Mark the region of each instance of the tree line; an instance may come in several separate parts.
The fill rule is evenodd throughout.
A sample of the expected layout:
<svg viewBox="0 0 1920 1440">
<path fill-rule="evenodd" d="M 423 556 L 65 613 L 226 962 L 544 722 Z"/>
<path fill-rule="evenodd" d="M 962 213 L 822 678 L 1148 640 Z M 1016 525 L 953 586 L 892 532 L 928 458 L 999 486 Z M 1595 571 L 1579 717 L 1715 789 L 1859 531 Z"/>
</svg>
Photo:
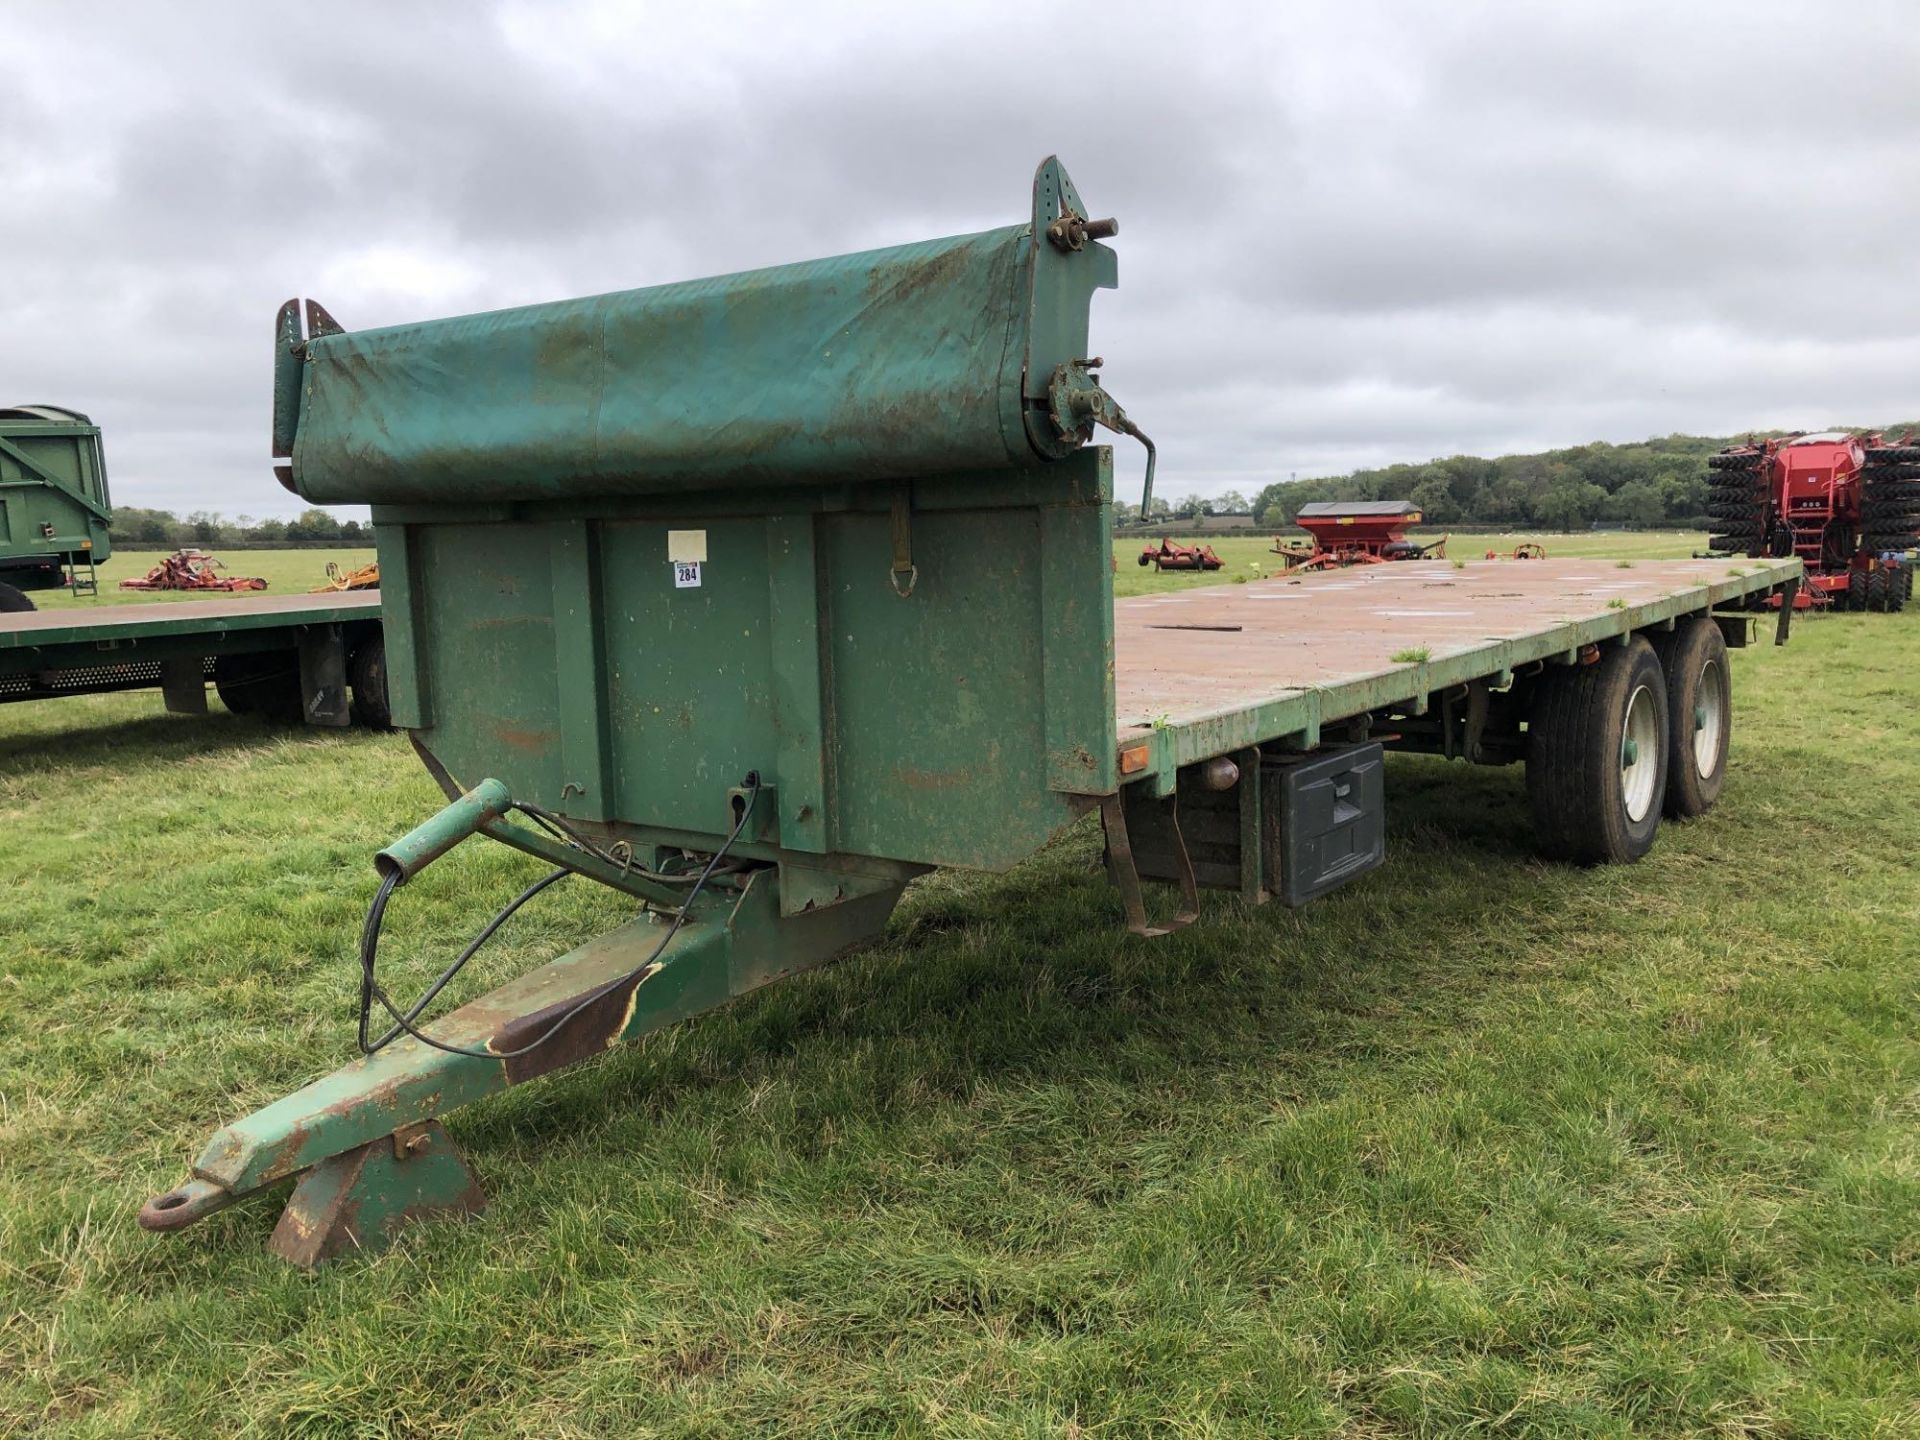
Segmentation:
<svg viewBox="0 0 1920 1440">
<path fill-rule="evenodd" d="M 195 511 L 183 518 L 168 510 L 121 506 L 114 508 L 108 531 L 114 542 L 129 545 L 162 545 L 172 547 L 244 546 L 257 543 L 354 547 L 372 546 L 372 528 L 356 519 L 342 521 L 323 509 L 309 508 L 291 520 L 259 519 L 242 514 L 230 520 L 215 512 Z"/>
<path fill-rule="evenodd" d="M 1153 503 L 1155 519 L 1190 519 L 1206 514 L 1253 513 L 1264 526 L 1289 525 L 1301 506 L 1317 501 L 1410 500 L 1424 512 L 1426 523 L 1573 530 L 1599 524 L 1700 529 L 1708 527 L 1706 456 L 1747 437 L 1709 437 L 1675 434 L 1626 444 L 1600 442 L 1536 453 L 1488 458 L 1464 455 L 1267 485 L 1249 502 L 1238 493 L 1207 500 L 1192 496 Z M 1115 504 L 1128 523 L 1138 518 L 1138 506 Z M 1900 434 L 1915 426 L 1884 426 L 1886 434 Z"/>
<path fill-rule="evenodd" d="M 1268 484 L 1250 500 L 1238 490 L 1212 497 L 1155 498 L 1154 520 L 1188 520 L 1210 515 L 1253 514 L 1264 527 L 1288 526 L 1301 506 L 1316 501 L 1409 499 L 1423 511 L 1427 524 L 1577 530 L 1601 523 L 1641 527 L 1708 528 L 1706 457 L 1737 439 L 1675 434 L 1627 444 L 1600 442 L 1536 453 L 1489 458 L 1461 455 L 1334 476 Z M 310 507 L 292 520 L 233 518 L 199 510 L 181 518 L 171 511 L 122 506 L 114 511 L 109 533 L 120 543 L 198 546 L 258 543 L 364 546 L 372 544 L 371 527 Z M 1122 524 L 1138 520 L 1138 506 L 1116 500 L 1115 515 Z M 1920 429 L 1918 423 L 1882 427 L 1890 436 Z"/>
</svg>

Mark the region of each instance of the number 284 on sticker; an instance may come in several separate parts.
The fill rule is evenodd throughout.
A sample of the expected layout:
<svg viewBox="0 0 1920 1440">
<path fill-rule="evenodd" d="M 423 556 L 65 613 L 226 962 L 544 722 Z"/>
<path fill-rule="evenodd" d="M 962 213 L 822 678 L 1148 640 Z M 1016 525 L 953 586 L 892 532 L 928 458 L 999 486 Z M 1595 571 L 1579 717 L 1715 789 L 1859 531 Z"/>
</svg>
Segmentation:
<svg viewBox="0 0 1920 1440">
<path fill-rule="evenodd" d="M 699 588 L 702 583 L 702 565 L 698 562 L 674 562 L 672 566 L 674 583 L 675 588 Z"/>
</svg>

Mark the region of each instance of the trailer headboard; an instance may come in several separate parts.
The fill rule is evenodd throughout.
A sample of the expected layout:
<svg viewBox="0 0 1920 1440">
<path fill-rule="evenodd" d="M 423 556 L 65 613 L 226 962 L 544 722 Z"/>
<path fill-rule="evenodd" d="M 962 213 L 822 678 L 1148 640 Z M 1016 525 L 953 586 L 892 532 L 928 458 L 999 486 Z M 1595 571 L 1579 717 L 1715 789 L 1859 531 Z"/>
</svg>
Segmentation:
<svg viewBox="0 0 1920 1440">
<path fill-rule="evenodd" d="M 488 775 L 571 820 L 638 843 L 699 845 L 728 829 L 728 792 L 750 770 L 770 789 L 742 849 L 811 867 L 877 861 L 1000 867 L 1021 859 L 1117 781 L 1112 693 L 1111 452 L 1090 444 L 1095 422 L 1131 429 L 1094 374 L 1086 340 L 1092 292 L 1117 283 L 1112 221 L 1089 220 L 1065 172 L 1051 159 L 1039 168 L 1028 222 L 983 233 L 616 295 L 361 332 L 344 332 L 315 304 L 281 310 L 273 436 L 284 481 L 309 500 L 372 503 L 380 558 L 392 713 L 463 783 Z"/>
</svg>

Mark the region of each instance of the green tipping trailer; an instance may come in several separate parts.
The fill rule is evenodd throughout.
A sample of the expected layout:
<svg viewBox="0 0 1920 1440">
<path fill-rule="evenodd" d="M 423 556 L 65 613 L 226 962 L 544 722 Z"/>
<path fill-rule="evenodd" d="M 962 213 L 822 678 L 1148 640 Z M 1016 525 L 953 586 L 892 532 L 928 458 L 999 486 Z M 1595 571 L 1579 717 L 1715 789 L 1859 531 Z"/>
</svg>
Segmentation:
<svg viewBox="0 0 1920 1440">
<path fill-rule="evenodd" d="M 110 497 L 99 430 L 85 414 L 49 405 L 0 407 L 0 613 L 33 609 L 23 591 L 70 584 L 81 593 L 97 592 L 96 565 L 110 556 Z"/>
<path fill-rule="evenodd" d="M 323 595 L 227 596 L 153 604 L 0 615 L 0 704 L 158 687 L 171 713 L 205 714 L 210 683 L 229 710 L 285 724 L 386 726 L 387 710 L 379 591 Z"/>
<path fill-rule="evenodd" d="M 377 886 L 360 942 L 360 1059 L 214 1134 L 183 1184 L 146 1202 L 141 1224 L 174 1231 L 283 1179 L 296 1181 L 270 1247 L 300 1264 L 382 1244 L 407 1221 L 479 1209 L 484 1196 L 439 1117 L 875 939 L 910 880 L 939 865 L 1005 870 L 1096 812 L 1128 929 L 1153 936 L 1193 920 L 1205 886 L 1296 904 L 1367 871 L 1383 851 L 1383 745 L 1494 763 L 1522 760 L 1543 849 L 1574 862 L 1638 857 L 1664 813 L 1698 814 L 1718 795 L 1732 715 L 1725 645 L 1747 640 L 1754 599 L 1797 584 L 1797 562 L 1392 566 L 1113 602 L 1111 451 L 1091 444 L 1096 424 L 1138 435 L 1098 382 L 1086 339 L 1092 292 L 1117 283 L 1113 222 L 1092 219 L 1053 159 L 1037 172 L 1030 216 L 1000 230 L 701 281 L 415 325 L 347 333 L 318 306 L 283 308 L 278 326 L 274 438 L 283 481 L 311 501 L 371 504 L 382 570 L 393 715 L 448 798 L 447 807 L 374 857 Z M 634 919 L 488 994 L 429 1019 L 472 945 L 418 998 L 390 997 L 378 968 L 382 918 L 415 874 L 474 834 L 507 844 L 556 867 L 500 912 L 509 915 L 557 876 L 582 874 L 632 898 Z M 1176 881 L 1172 915 L 1151 919 L 1142 875 Z"/>
</svg>

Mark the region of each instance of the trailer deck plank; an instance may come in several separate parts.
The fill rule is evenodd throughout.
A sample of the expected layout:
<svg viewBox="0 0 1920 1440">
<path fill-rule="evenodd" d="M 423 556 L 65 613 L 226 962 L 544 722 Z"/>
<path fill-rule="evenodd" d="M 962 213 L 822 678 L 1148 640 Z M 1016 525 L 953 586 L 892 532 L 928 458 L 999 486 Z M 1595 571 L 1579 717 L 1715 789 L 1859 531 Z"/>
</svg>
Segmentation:
<svg viewBox="0 0 1920 1440">
<path fill-rule="evenodd" d="M 150 604 L 104 605 L 96 609 L 22 612 L 0 617 L 0 648 L 112 640 L 182 634 L 208 629 L 235 629 L 293 624 L 322 624 L 369 618 L 380 609 L 380 591 L 370 590 L 325 594 L 266 595 L 254 593 Z"/>
<path fill-rule="evenodd" d="M 1545 658 L 1780 585 L 1799 573 L 1798 561 L 1710 560 L 1580 560 L 1406 561 L 1127 598 L 1115 602 L 1116 713 L 1122 745 L 1167 736 L 1172 749 L 1160 762 L 1181 763 L 1315 727 Z M 1425 650 L 1424 662 L 1392 657 Z"/>
</svg>

